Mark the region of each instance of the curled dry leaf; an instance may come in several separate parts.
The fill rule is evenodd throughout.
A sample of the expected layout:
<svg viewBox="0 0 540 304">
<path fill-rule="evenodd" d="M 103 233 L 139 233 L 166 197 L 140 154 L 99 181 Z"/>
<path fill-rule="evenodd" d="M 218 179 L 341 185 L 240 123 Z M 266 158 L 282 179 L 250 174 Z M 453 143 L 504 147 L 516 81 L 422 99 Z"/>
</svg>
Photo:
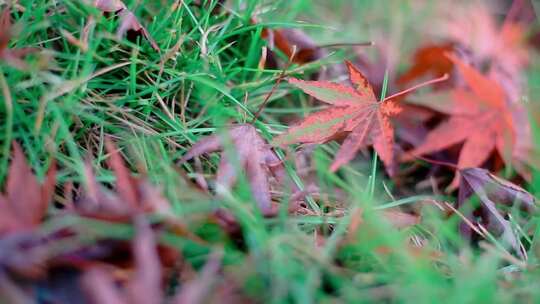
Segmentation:
<svg viewBox="0 0 540 304">
<path fill-rule="evenodd" d="M 410 100 L 412 103 L 428 107 L 440 112 L 450 115 L 449 119 L 439 125 L 427 135 L 423 143 L 407 153 L 402 159 L 411 160 L 417 155 L 428 154 L 448 148 L 459 143 L 464 143 L 459 156 L 457 167 L 461 169 L 481 166 L 495 150 L 505 161 L 517 163 L 513 158 L 530 165 L 536 165 L 528 155 L 516 153 L 515 146 L 518 140 L 516 130 L 522 127 L 515 124 L 519 122 L 514 119 L 514 112 L 520 110 L 508 102 L 504 89 L 495 81 L 483 75 L 454 55 L 446 55 L 454 63 L 470 89 L 456 88 L 450 91 L 444 91 L 426 95 L 422 98 Z M 449 189 L 456 189 L 459 183 L 459 178 L 457 173 Z M 527 123 L 526 119 L 518 123 Z M 519 172 L 525 174 L 524 169 Z M 517 169 L 523 169 L 520 165 Z"/>
<path fill-rule="evenodd" d="M 272 149 L 252 125 L 245 124 L 231 126 L 227 132 L 228 138 L 236 149 L 239 165 L 244 169 L 249 182 L 253 196 L 263 214 L 270 214 L 272 211 L 272 204 L 270 192 L 270 176 L 272 175 L 278 179 L 284 175 L 284 170 L 279 159 Z M 204 154 L 224 150 L 224 145 L 223 138 L 217 135 L 211 135 L 200 140 L 185 154 L 179 162 L 181 164 L 193 158 Z M 216 178 L 216 183 L 230 190 L 237 178 L 237 173 L 236 169 L 226 153 L 222 153 L 220 162 Z"/>
<path fill-rule="evenodd" d="M 0 194 L 0 204 L 2 207 L 2 212 L 0 212 L 0 234 L 17 231 L 31 229 L 39 225 L 45 216 L 48 205 L 52 198 L 54 192 L 56 172 L 56 167 L 54 162 L 50 167 L 44 184 L 40 184 L 34 175 L 26 160 L 21 147 L 15 142 L 13 142 L 13 157 L 9 169 L 6 186 L 6 194 Z"/>
<path fill-rule="evenodd" d="M 153 39 L 145 27 L 141 25 L 141 24 L 136 17 L 126 6 L 121 0 L 95 0 L 93 5 L 100 10 L 106 13 L 111 13 L 115 14 L 119 17 L 120 21 L 119 27 L 117 31 L 117 36 L 120 38 L 126 36 L 130 37 L 133 35 L 140 35 L 144 37 L 150 44 L 154 50 L 159 51 L 159 47 Z"/>
<path fill-rule="evenodd" d="M 468 210 L 470 206 L 466 205 L 472 196 L 477 196 L 481 201 L 480 212 L 481 223 L 492 233 L 498 236 L 502 235 L 503 239 L 514 248 L 516 252 L 521 253 L 519 245 L 519 237 L 515 235 L 509 221 L 499 207 L 501 204 L 510 207 L 516 205 L 520 209 L 530 213 L 537 209 L 535 198 L 525 190 L 514 184 L 495 176 L 485 169 L 475 168 L 469 168 L 460 170 L 461 178 L 458 197 L 458 208 Z M 462 223 L 459 228 L 467 238 L 471 238 L 472 234 L 472 229 L 469 225 Z M 470 222 L 475 223 L 473 216 L 471 211 L 464 214 Z"/>
<path fill-rule="evenodd" d="M 284 145 L 295 143 L 323 143 L 335 139 L 339 134 L 349 133 L 332 164 L 330 170 L 334 171 L 354 158 L 357 151 L 371 144 L 379 154 L 385 165 L 387 171 L 391 176 L 394 171 L 394 130 L 389 118 L 398 113 L 400 109 L 391 98 L 378 102 L 371 86 L 361 72 L 349 62 L 346 62 L 353 87 L 324 81 L 304 81 L 292 78 L 288 81 L 308 94 L 333 106 L 325 110 L 309 115 L 301 122 L 273 140 L 273 144 Z"/>
<path fill-rule="evenodd" d="M 262 32 L 262 37 L 268 41 L 269 47 L 272 50 L 277 49 L 287 56 L 287 58 L 292 58 L 293 63 L 303 64 L 320 59 L 328 55 L 326 51 L 318 47 L 314 41 L 305 33 L 298 29 L 271 29 L 265 28 Z"/>
</svg>

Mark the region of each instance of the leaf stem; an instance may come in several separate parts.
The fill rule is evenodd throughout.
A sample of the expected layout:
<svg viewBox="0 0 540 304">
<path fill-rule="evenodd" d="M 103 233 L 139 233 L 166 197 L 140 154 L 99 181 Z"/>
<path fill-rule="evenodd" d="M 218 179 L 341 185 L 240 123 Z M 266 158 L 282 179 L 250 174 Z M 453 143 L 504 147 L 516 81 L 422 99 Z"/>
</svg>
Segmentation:
<svg viewBox="0 0 540 304">
<path fill-rule="evenodd" d="M 251 121 L 251 124 L 255 123 L 264 108 L 268 102 L 270 98 L 276 90 L 279 85 L 284 78 L 286 73 L 286 72 L 293 62 L 293 60 L 296 54 L 296 48 L 297 47 L 293 46 L 293 50 L 291 55 L 285 67 L 283 68 L 271 90 L 266 96 L 263 102 L 259 107 L 257 111 L 254 115 Z"/>
<path fill-rule="evenodd" d="M 366 46 L 373 46 L 375 42 L 369 41 L 366 42 L 348 43 L 338 43 L 326 44 L 317 46 L 317 48 L 321 49 L 322 48 L 326 48 L 345 47 Z"/>
<path fill-rule="evenodd" d="M 427 81 L 414 86 L 392 95 L 388 97 L 384 98 L 384 95 L 381 94 L 381 100 L 384 101 L 389 100 L 408 93 L 422 87 L 426 86 L 440 82 L 447 80 L 450 76 L 448 74 L 444 74 L 444 75 L 438 78 Z M 384 87 L 383 91 L 385 91 Z M 383 85 L 384 86 L 384 82 Z"/>
</svg>

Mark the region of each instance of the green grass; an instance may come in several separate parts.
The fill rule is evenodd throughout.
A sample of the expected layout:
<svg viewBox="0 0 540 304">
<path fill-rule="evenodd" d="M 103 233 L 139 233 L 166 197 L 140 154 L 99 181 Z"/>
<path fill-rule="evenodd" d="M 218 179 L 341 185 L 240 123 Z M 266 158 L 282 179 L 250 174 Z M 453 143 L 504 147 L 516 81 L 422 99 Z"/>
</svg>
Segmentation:
<svg viewBox="0 0 540 304">
<path fill-rule="evenodd" d="M 372 1 L 288 1 L 231 1 L 230 12 L 213 14 L 211 9 L 200 8 L 186 1 L 175 10 L 169 9 L 175 1 L 125 1 L 147 28 L 161 49 L 161 53 L 155 52 L 147 41 L 130 42 L 114 36 L 119 21 L 101 15 L 99 11 L 78 1 L 20 0 L 20 6 L 29 8 L 17 14 L 11 47 L 37 46 L 45 50 L 29 57 L 30 71 L 22 71 L 0 62 L 0 84 L 2 91 L 0 106 L 0 185 L 4 184 L 8 168 L 10 143 L 16 141 L 20 143 L 40 179 L 54 158 L 60 167 L 58 184 L 70 181 L 84 185 L 84 161 L 90 159 L 100 182 L 109 183 L 115 179 L 105 164 L 104 137 L 109 136 L 121 147 L 128 165 L 162 189 L 178 218 L 186 222 L 190 230 L 206 241 L 203 245 L 171 232 L 162 232 L 158 241 L 180 250 L 186 260 L 198 270 L 212 251 L 223 248 L 225 269 L 240 285 L 244 293 L 258 302 L 285 303 L 341 302 L 482 303 L 539 302 L 538 237 L 537 214 L 530 221 L 534 232 L 525 269 L 507 257 L 508 253 L 496 239 L 488 240 L 488 249 L 471 247 L 458 234 L 459 217 L 444 218 L 434 205 L 424 205 L 421 224 L 402 230 L 392 228 L 380 211 L 399 205 L 414 208 L 424 196 L 395 199 L 388 194 L 383 183 L 393 189 L 391 181 L 385 180 L 377 156 L 363 157 L 336 175 L 327 170 L 338 145 L 334 142 L 316 147 L 313 155 L 316 180 L 327 196 L 326 206 L 310 197 L 308 204 L 314 215 L 290 216 L 283 212 L 275 218 L 264 218 L 254 207 L 245 181 L 220 199 L 200 194 L 185 177 L 195 173 L 189 164 L 179 168 L 175 163 L 200 137 L 222 131 L 227 124 L 250 122 L 282 71 L 257 69 L 260 50 L 267 42 L 260 38 L 263 28 L 295 27 L 305 29 L 318 43 L 368 41 L 377 30 L 399 28 L 405 58 L 416 45 L 415 29 L 429 22 L 429 6 L 417 13 L 408 4 L 394 5 Z M 255 125 L 267 140 L 287 129 L 285 119 L 314 111 L 306 96 L 284 82 L 279 85 Z M 133 232 L 132 226 L 76 217 L 68 217 L 45 222 L 43 229 L 53 231 L 67 226 L 80 228 L 89 233 L 82 242 L 91 242 L 101 238 L 131 239 Z M 212 213 L 218 205 L 232 211 L 240 223 L 244 244 L 239 245 L 217 225 L 199 221 L 200 217 Z M 352 49 L 333 50 L 329 57 L 303 66 L 293 65 L 286 74 L 302 77 L 353 55 Z M 80 37 L 89 15 L 95 16 L 96 24 L 89 32 L 88 48 L 85 52 L 68 42 L 61 29 Z M 304 186 L 290 158 L 290 151 L 277 151 L 286 162 L 291 182 Z M 364 223 L 354 235 L 347 232 L 351 217 L 357 209 L 362 209 Z M 204 171 L 209 177 L 216 169 L 220 159 L 211 155 L 203 159 Z M 423 257 L 408 249 L 412 237 L 425 241 Z M 257 11 L 263 11 L 259 23 L 253 25 L 249 19 Z M 537 177 L 527 186 L 534 191 L 540 190 L 540 181 Z M 530 71 L 531 84 L 538 83 L 538 69 Z M 325 210 L 343 210 L 343 217 L 325 214 Z M 346 201 L 337 201 L 336 188 L 345 193 Z M 537 86 L 531 86 L 531 103 L 538 94 Z M 426 257 L 430 251 L 441 252 L 437 258 Z M 217 1 L 211 1 L 210 7 L 218 6 Z M 319 237 L 325 240 L 323 244 L 316 243 Z"/>
</svg>

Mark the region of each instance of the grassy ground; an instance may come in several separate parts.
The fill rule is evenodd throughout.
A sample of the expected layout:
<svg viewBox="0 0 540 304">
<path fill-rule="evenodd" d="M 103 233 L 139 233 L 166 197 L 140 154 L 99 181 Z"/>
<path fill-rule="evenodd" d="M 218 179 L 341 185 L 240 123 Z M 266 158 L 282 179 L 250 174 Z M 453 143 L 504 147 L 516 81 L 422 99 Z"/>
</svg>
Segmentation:
<svg viewBox="0 0 540 304">
<path fill-rule="evenodd" d="M 188 178 L 196 175 L 192 165 L 178 167 L 174 163 L 202 136 L 220 132 L 226 124 L 249 122 L 274 85 L 281 71 L 258 68 L 261 47 L 267 43 L 260 36 L 264 28 L 301 27 L 320 44 L 372 40 L 382 33 L 391 33 L 403 48 L 400 57 L 407 58 L 415 46 L 417 29 L 429 25 L 428 9 L 419 12 L 405 3 L 370 1 L 267 1 L 232 1 L 229 12 L 212 14 L 212 9 L 198 7 L 187 1 L 124 1 L 144 23 L 161 50 L 160 54 L 146 41 L 131 42 L 114 36 L 119 20 L 103 17 L 98 10 L 75 1 L 21 0 L 15 23 L 12 47 L 41 47 L 44 51 L 29 57 L 30 69 L 25 71 L 0 63 L 0 84 L 3 92 L 0 110 L 0 185 L 5 182 L 10 156 L 10 143 L 14 140 L 20 143 L 39 177 L 43 178 L 52 158 L 57 159 L 60 168 L 58 182 L 84 183 L 84 160 L 90 159 L 100 182 L 109 183 L 115 178 L 105 164 L 104 137 L 109 136 L 117 143 L 130 167 L 163 189 L 176 215 L 187 223 L 189 229 L 207 241 L 205 245 L 195 244 L 178 236 L 162 235 L 160 241 L 180 249 L 185 259 L 198 270 L 211 252 L 222 247 L 226 271 L 249 297 L 259 302 L 369 302 L 381 300 L 422 303 L 482 303 L 523 301 L 532 303 L 540 301 L 540 291 L 536 286 L 540 275 L 536 266 L 537 232 L 532 240 L 527 265 L 518 261 L 493 240 L 482 248 L 470 247 L 458 234 L 459 217 L 445 218 L 434 205 L 423 207 L 421 224 L 400 230 L 393 229 L 382 215 L 382 211 L 401 203 L 410 209 L 425 196 L 415 196 L 400 200 L 388 195 L 394 185 L 385 178 L 381 165 L 368 156 L 346 168 L 338 175 L 329 173 L 327 169 L 338 146 L 335 142 L 317 147 L 313 155 L 316 181 L 328 196 L 324 210 L 344 212 L 344 217 L 319 214 L 289 217 L 285 214 L 267 220 L 255 210 L 246 184 L 242 183 L 226 199 L 211 199 L 196 192 Z M 287 129 L 284 118 L 301 116 L 313 110 L 307 97 L 283 82 L 278 86 L 255 125 L 267 140 Z M 212 212 L 217 206 L 224 206 L 233 212 L 241 224 L 242 243 L 235 242 L 218 225 L 199 222 L 199 218 Z M 301 77 L 354 55 L 351 49 L 332 50 L 328 58 L 302 66 L 292 65 L 289 74 Z M 102 237 L 131 238 L 131 230 L 122 225 L 98 221 L 82 222 L 73 225 L 92 226 Z M 87 49 L 81 49 L 69 41 L 66 31 L 77 38 L 81 36 L 89 15 L 96 16 L 96 25 L 90 29 Z M 202 159 L 204 171 L 210 179 L 220 160 L 214 156 Z M 363 210 L 361 228 L 352 236 L 348 231 L 350 221 L 356 219 L 359 209 Z M 411 250 L 411 239 L 424 242 L 424 251 Z M 336 192 L 343 192 L 348 200 L 335 202 Z M 257 25 L 250 21 L 255 12 L 260 13 Z M 538 73 L 532 68 L 530 80 L 534 83 Z M 535 179 L 529 188 L 540 189 Z M 218 2 L 211 2 L 210 7 L 218 7 Z M 290 177 L 298 178 L 293 168 Z M 531 227 L 540 219 L 533 217 Z M 531 86 L 532 95 L 538 86 Z"/>
</svg>

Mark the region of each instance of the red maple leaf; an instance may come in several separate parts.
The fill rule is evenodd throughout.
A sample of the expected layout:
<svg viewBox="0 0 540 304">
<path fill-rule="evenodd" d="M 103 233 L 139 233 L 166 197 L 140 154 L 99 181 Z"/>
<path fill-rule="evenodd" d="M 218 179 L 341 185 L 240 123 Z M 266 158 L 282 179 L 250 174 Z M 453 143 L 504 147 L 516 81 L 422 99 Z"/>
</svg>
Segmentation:
<svg viewBox="0 0 540 304">
<path fill-rule="evenodd" d="M 446 43 L 442 44 L 432 44 L 424 46 L 416 50 L 413 57 L 413 65 L 397 79 L 397 83 L 402 84 L 407 83 L 413 80 L 424 76 L 427 74 L 432 74 L 439 77 L 445 74 L 450 73 L 453 67 L 452 63 L 445 55 L 445 53 L 453 51 L 454 47 L 451 43 Z"/>
<path fill-rule="evenodd" d="M 418 155 L 428 154 L 445 149 L 459 143 L 464 143 L 459 156 L 457 167 L 461 169 L 481 166 L 493 152 L 497 151 L 507 163 L 515 156 L 522 161 L 530 163 L 526 155 L 516 154 L 514 147 L 517 140 L 517 130 L 514 117 L 517 110 L 512 103 L 508 102 L 505 90 L 495 81 L 483 75 L 454 55 L 446 55 L 453 62 L 463 77 L 470 90 L 463 88 L 458 88 L 448 91 L 434 93 L 427 98 L 418 99 L 413 102 L 436 110 L 443 113 L 450 115 L 449 119 L 442 123 L 429 133 L 422 144 L 418 146 L 402 158 L 407 161 Z M 458 184 L 458 173 L 449 188 L 455 188 Z"/>
<path fill-rule="evenodd" d="M 379 102 L 376 97 L 371 86 L 361 72 L 350 62 L 346 62 L 349 73 L 349 77 L 353 87 L 325 81 L 304 81 L 292 78 L 288 81 L 308 94 L 333 106 L 308 116 L 301 122 L 273 140 L 275 145 L 285 145 L 295 143 L 324 143 L 336 138 L 343 133 L 349 133 L 330 168 L 333 172 L 354 158 L 359 149 L 372 145 L 384 163 L 388 174 L 393 176 L 394 166 L 394 130 L 389 118 L 398 113 L 400 108 L 395 102 L 395 98 L 408 92 L 412 89 L 395 94 Z M 439 81 L 443 78 L 435 80 Z"/>
</svg>

